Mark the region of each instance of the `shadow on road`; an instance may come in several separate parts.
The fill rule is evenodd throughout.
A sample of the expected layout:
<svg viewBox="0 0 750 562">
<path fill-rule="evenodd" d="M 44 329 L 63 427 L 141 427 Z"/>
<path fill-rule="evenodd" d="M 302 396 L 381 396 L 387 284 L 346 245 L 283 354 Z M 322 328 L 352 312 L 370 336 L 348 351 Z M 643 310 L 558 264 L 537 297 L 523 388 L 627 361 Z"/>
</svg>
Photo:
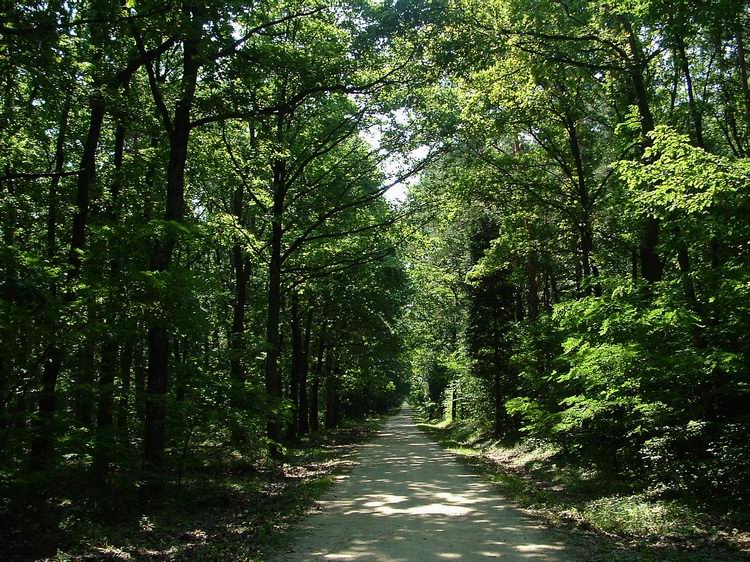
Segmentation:
<svg viewBox="0 0 750 562">
<path fill-rule="evenodd" d="M 547 561 L 568 559 L 565 545 L 553 532 L 514 509 L 487 484 L 420 432 L 406 409 L 389 421 L 377 439 L 362 448 L 358 467 L 342 480 L 321 503 L 321 512 L 302 522 L 304 536 L 280 560 L 377 560 L 400 561 L 425 560 L 475 560 L 490 559 Z"/>
</svg>

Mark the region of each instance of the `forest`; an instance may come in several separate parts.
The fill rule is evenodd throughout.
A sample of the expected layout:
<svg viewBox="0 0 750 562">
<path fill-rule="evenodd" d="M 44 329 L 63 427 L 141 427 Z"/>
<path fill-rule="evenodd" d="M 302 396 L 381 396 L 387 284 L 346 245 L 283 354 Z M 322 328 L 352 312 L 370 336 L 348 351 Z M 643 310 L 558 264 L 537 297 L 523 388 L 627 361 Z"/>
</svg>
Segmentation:
<svg viewBox="0 0 750 562">
<path fill-rule="evenodd" d="M 750 552 L 750 148 L 750 86 L 745 41 L 750 31 L 750 4 L 742 0 L 32 0 L 0 6 L 0 559 L 141 559 L 260 560 L 291 512 L 327 478 L 338 453 L 407 399 L 438 432 L 463 432 L 466 444 L 534 455 L 580 482 L 591 481 L 625 510 L 682 506 L 718 521 L 711 531 Z M 213 543 L 223 522 L 212 518 L 213 531 L 174 539 L 193 501 L 208 514 L 249 509 L 236 543 Z"/>
</svg>

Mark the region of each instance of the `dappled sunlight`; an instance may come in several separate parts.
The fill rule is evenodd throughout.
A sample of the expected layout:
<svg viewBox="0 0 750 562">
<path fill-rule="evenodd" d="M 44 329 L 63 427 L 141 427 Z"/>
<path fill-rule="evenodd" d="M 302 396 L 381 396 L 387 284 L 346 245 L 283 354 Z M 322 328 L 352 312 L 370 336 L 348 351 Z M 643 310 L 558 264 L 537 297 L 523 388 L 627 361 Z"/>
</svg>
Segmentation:
<svg viewBox="0 0 750 562">
<path fill-rule="evenodd" d="M 320 503 L 321 512 L 302 522 L 303 537 L 281 560 L 377 560 L 388 561 L 429 560 L 467 560 L 490 559 L 547 561 L 567 559 L 565 545 L 552 531 L 526 517 L 497 495 L 490 484 L 471 474 L 449 454 L 422 434 L 406 412 L 393 418 L 376 440 L 361 449 L 358 455 L 359 466 L 337 484 Z"/>
</svg>

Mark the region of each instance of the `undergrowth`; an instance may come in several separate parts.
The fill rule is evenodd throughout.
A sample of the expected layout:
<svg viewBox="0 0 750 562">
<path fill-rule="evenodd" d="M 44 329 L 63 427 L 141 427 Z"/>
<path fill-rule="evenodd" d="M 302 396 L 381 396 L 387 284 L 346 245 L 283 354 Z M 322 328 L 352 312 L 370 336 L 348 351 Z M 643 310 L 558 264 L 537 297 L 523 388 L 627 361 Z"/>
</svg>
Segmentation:
<svg viewBox="0 0 750 562">
<path fill-rule="evenodd" d="M 334 481 L 336 475 L 350 469 L 354 463 L 350 455 L 354 446 L 373 436 L 382 420 L 374 418 L 305 439 L 285 449 L 282 459 L 246 458 L 229 448 L 216 447 L 204 456 L 205 461 L 182 476 L 181 481 L 167 483 L 162 500 L 156 505 L 143 503 L 133 482 L 114 481 L 108 489 L 99 490 L 75 475 L 81 473 L 71 466 L 68 471 L 57 471 L 55 480 L 36 479 L 24 482 L 4 482 L 0 491 L 0 557 L 3 561 L 58 560 L 115 560 L 192 561 L 265 560 L 268 554 L 282 545 L 290 524 L 306 512 Z"/>
<path fill-rule="evenodd" d="M 453 424 L 446 420 L 421 420 L 419 427 L 497 486 L 499 492 L 510 499 L 519 507 L 551 524 L 566 528 L 572 544 L 578 543 L 579 560 L 627 560 L 688 562 L 750 559 L 750 534 L 741 521 L 706 509 L 687 498 L 672 498 L 662 490 L 639 489 L 635 484 L 568 462 L 560 451 L 542 442 L 506 443 L 491 439 L 481 425 L 469 420 Z"/>
</svg>

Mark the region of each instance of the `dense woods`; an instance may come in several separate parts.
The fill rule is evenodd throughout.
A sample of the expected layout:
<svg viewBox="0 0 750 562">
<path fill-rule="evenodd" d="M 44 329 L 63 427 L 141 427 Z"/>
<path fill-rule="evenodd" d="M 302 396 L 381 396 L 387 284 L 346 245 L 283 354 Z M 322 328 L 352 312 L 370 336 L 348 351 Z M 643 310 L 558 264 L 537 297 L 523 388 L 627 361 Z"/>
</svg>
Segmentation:
<svg viewBox="0 0 750 562">
<path fill-rule="evenodd" d="M 426 173 L 410 197 L 439 209 L 409 246 L 409 271 L 416 293 L 408 318 L 415 395 L 435 414 L 474 421 L 498 437 L 544 443 L 581 466 L 633 481 L 662 492 L 723 501 L 743 512 L 750 497 L 748 289 L 750 224 L 749 175 L 750 119 L 744 36 L 747 31 L 747 5 L 741 2 L 501 2 L 466 4 L 431 43 L 432 58 L 442 68 L 441 80 L 420 97 L 421 112 L 436 136 L 451 144 L 450 154 Z"/>
<path fill-rule="evenodd" d="M 381 9 L 363 3 L 273 2 L 127 2 L 98 1 L 15 4 L 3 7 L 2 51 L 2 345 L 0 351 L 0 472 L 3 486 L 12 496 L 20 485 L 52 495 L 70 479 L 84 478 L 105 490 L 131 490 L 147 502 L 161 500 L 165 485 L 180 483 L 185 473 L 218 457 L 256 459 L 278 456 L 300 436 L 390 408 L 403 399 L 401 340 L 394 326 L 405 300 L 405 272 L 394 252 L 398 237 L 390 230 L 400 215 L 381 197 L 389 185 L 415 172 L 417 165 L 390 166 L 392 178 L 381 171 L 381 161 L 413 142 L 407 132 L 387 125 L 404 63 L 389 46 L 397 37 L 396 22 Z M 17 504 L 3 504 L 12 513 Z"/>
<path fill-rule="evenodd" d="M 745 43 L 750 24 L 747 2 L 733 1 L 362 0 L 77 1 L 10 3 L 0 9 L 0 230 L 0 486 L 10 500 L 0 505 L 6 516 L 30 497 L 43 502 L 68 480 L 85 478 L 97 494 L 138 497 L 142 505 L 156 505 L 190 473 L 227 457 L 258 463 L 283 462 L 285 451 L 308 435 L 387 411 L 409 397 L 432 416 L 470 423 L 501 440 L 543 444 L 568 461 L 665 495 L 696 497 L 739 513 L 750 499 L 750 94 Z M 403 201 L 385 195 L 409 187 Z"/>
</svg>

